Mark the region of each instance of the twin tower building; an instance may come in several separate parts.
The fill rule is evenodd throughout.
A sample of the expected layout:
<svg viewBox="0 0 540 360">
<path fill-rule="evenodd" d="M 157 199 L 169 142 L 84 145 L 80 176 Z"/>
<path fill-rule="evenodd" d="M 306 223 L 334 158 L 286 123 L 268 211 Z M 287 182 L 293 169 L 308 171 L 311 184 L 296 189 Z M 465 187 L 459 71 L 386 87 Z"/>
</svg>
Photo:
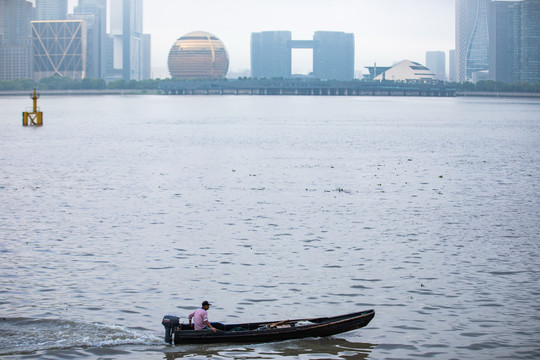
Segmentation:
<svg viewBox="0 0 540 360">
<path fill-rule="evenodd" d="M 354 34 L 341 32 L 319 31 L 315 32 L 312 40 L 292 40 L 291 31 L 265 31 L 251 34 L 251 76 L 255 78 L 292 78 L 292 49 L 313 49 L 313 77 L 320 79 L 335 80 L 352 80 L 354 76 Z M 174 43 L 169 54 L 168 64 L 170 75 L 177 79 L 210 78 L 216 79 L 225 77 L 229 64 L 229 59 L 225 46 L 215 35 L 204 32 L 193 32 L 183 36 Z"/>
<path fill-rule="evenodd" d="M 318 79 L 339 80 L 352 80 L 354 76 L 354 34 L 341 32 L 319 31 L 315 32 L 312 40 L 292 40 L 291 32 L 287 31 L 265 31 L 267 32 L 252 33 L 251 40 L 251 72 L 253 77 L 262 78 L 260 77 L 270 78 L 277 77 L 288 78 L 292 77 L 291 70 L 292 49 L 313 49 L 313 76 Z"/>
</svg>

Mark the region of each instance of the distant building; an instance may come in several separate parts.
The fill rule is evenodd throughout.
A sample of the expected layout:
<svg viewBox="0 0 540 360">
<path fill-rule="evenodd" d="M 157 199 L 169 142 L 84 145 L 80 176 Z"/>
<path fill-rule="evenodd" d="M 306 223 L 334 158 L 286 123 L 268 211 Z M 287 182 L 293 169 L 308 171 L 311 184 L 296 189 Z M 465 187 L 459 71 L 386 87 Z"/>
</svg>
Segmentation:
<svg viewBox="0 0 540 360">
<path fill-rule="evenodd" d="M 426 54 L 426 67 L 430 69 L 435 74 L 437 79 L 442 81 L 446 80 L 446 55 L 444 51 L 427 51 Z"/>
<path fill-rule="evenodd" d="M 509 83 L 513 83 L 518 82 L 519 76 L 520 60 L 521 56 L 520 51 L 521 23 L 521 1 L 494 1 L 489 4 L 489 34 L 490 38 L 489 47 L 489 79 Z"/>
<path fill-rule="evenodd" d="M 112 80 L 117 78 L 118 71 L 121 71 L 122 79 L 126 81 L 135 80 L 141 80 L 143 68 L 142 62 L 143 56 L 143 38 L 142 27 L 143 15 L 142 0 L 111 0 L 110 7 L 110 36 L 112 37 L 113 47 L 112 59 L 113 67 L 112 74 L 107 74 L 107 79 Z"/>
<path fill-rule="evenodd" d="M 33 52 L 34 80 L 38 81 L 43 78 L 56 75 L 73 79 L 80 80 L 86 78 L 86 22 L 82 20 L 66 20 L 62 21 L 31 21 L 33 41 Z"/>
<path fill-rule="evenodd" d="M 390 69 L 392 67 L 386 66 L 377 66 L 375 63 L 374 66 L 370 66 L 364 67 L 369 70 L 369 75 L 364 75 L 364 79 L 368 80 L 372 80 L 379 75 Z"/>
<path fill-rule="evenodd" d="M 374 78 L 378 81 L 388 80 L 393 81 L 413 81 L 417 82 L 428 81 L 432 81 L 436 80 L 435 74 L 429 69 L 425 66 L 419 63 L 408 60 L 404 60 L 399 62 L 383 73 Z"/>
<path fill-rule="evenodd" d="M 489 3 L 489 79 L 507 83 L 524 82 L 533 83 L 540 82 L 540 0 L 522 0 L 508 1 L 496 0 Z"/>
<path fill-rule="evenodd" d="M 67 19 L 68 7 L 67 0 L 35 0 L 37 13 L 37 20 L 40 21 L 59 20 L 63 20 Z"/>
<path fill-rule="evenodd" d="M 87 23 L 87 77 L 94 78 L 105 78 L 106 74 L 106 44 L 107 40 L 106 27 L 107 11 L 106 0 L 79 0 L 78 5 L 74 9 L 74 14 L 69 16 L 70 19 L 77 20 L 85 20 Z"/>
<path fill-rule="evenodd" d="M 456 64 L 457 80 L 460 82 L 471 80 L 473 72 L 488 70 L 488 50 L 489 45 L 488 22 L 488 5 L 490 0 L 456 0 L 456 10 L 455 14 L 456 18 Z"/>
<path fill-rule="evenodd" d="M 519 81 L 534 83 L 540 82 L 540 0 L 524 0 L 521 4 L 521 36 L 520 40 L 521 54 Z"/>
<path fill-rule="evenodd" d="M 4 80 L 27 79 L 32 78 L 32 41 L 30 25 L 34 13 L 34 9 L 31 2 L 22 0 L 0 0 L 0 80 Z"/>
<path fill-rule="evenodd" d="M 121 66 L 116 68 L 115 67 L 114 59 L 115 61 L 114 52 L 114 37 L 108 33 L 106 40 L 105 52 L 106 66 L 106 80 L 109 81 L 121 80 L 123 75 Z"/>
<path fill-rule="evenodd" d="M 251 73 L 254 78 L 291 78 L 292 49 L 313 49 L 313 76 L 320 79 L 339 80 L 350 80 L 354 78 L 354 34 L 339 32 L 316 31 L 312 40 L 292 40 L 290 31 L 267 31 L 251 34 Z"/>
<path fill-rule="evenodd" d="M 252 77 L 259 78 L 290 78 L 291 74 L 292 58 L 291 49 L 289 44 L 292 38 L 290 31 L 266 31 L 251 34 L 251 71 Z"/>
<path fill-rule="evenodd" d="M 354 34 L 341 32 L 317 31 L 314 35 L 313 40 L 314 44 L 313 51 L 313 76 L 320 79 L 339 80 L 352 80 L 354 77 L 354 53 L 355 49 L 354 44 Z"/>
<path fill-rule="evenodd" d="M 453 50 L 449 50 L 449 81 L 451 82 L 455 82 L 457 81 L 456 74 L 456 62 L 455 49 L 451 49 Z"/>
<path fill-rule="evenodd" d="M 169 71 L 172 77 L 179 79 L 217 79 L 224 78 L 227 73 L 229 65 L 229 59 L 227 51 L 222 41 L 214 35 L 206 32 L 197 31 L 185 35 L 181 37 L 174 43 L 169 52 L 168 63 Z"/>
<path fill-rule="evenodd" d="M 476 84 L 477 82 L 481 81 L 485 81 L 489 80 L 489 71 L 485 70 L 481 71 L 473 72 L 471 81 Z"/>
<path fill-rule="evenodd" d="M 143 34 L 143 40 L 142 45 L 143 43 L 142 58 L 142 80 L 147 80 L 152 78 L 151 61 L 151 35 L 149 34 Z"/>
</svg>

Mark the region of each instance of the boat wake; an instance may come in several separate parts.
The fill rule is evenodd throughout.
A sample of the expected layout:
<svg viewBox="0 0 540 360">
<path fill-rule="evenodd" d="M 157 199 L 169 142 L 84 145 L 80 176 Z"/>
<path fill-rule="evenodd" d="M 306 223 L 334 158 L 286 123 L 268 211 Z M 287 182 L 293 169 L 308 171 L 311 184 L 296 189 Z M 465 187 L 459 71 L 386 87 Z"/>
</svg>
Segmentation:
<svg viewBox="0 0 540 360">
<path fill-rule="evenodd" d="M 77 322 L 70 320 L 46 319 L 18 318 L 0 318 L 0 356 L 4 355 L 28 353 L 47 350 L 99 347 L 107 347 L 121 345 L 153 345 L 162 344 L 162 338 L 152 331 L 144 329 L 131 329 L 124 326 L 114 326 L 95 323 Z"/>
</svg>

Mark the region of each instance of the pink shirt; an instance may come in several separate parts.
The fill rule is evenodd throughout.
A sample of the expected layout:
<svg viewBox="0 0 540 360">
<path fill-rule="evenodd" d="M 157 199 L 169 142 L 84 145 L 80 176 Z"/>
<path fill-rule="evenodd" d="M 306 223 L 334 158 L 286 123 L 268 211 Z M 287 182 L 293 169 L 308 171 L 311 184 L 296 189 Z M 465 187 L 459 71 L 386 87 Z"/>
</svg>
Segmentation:
<svg viewBox="0 0 540 360">
<path fill-rule="evenodd" d="M 206 326 L 205 321 L 208 321 L 208 317 L 207 312 L 203 308 L 199 308 L 190 314 L 188 318 L 190 321 L 193 317 L 194 329 L 195 330 L 200 330 L 204 329 L 207 325 Z"/>
</svg>

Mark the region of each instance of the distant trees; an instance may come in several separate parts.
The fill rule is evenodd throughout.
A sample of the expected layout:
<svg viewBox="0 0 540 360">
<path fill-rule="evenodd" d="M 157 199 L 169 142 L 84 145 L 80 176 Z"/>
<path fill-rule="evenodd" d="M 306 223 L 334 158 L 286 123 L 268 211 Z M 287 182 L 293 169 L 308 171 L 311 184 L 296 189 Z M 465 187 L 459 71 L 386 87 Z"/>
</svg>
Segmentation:
<svg viewBox="0 0 540 360">
<path fill-rule="evenodd" d="M 41 79 L 38 83 L 30 79 L 0 81 L 0 91 L 29 90 L 36 88 L 43 90 L 92 90 L 115 89 L 129 89 L 152 90 L 157 89 L 160 81 L 155 79 L 138 81 L 133 80 L 126 82 L 121 79 L 113 81 L 107 84 L 104 79 L 86 78 L 82 80 L 74 80 L 66 77 L 54 76 Z"/>
<path fill-rule="evenodd" d="M 18 80 L 8 80 L 0 81 L 0 91 L 13 90 L 31 90 L 36 87 L 36 83 L 33 80 L 29 79 L 22 79 Z"/>
<path fill-rule="evenodd" d="M 180 80 L 174 79 L 153 79 L 137 81 L 131 80 L 127 82 L 122 79 L 115 80 L 108 83 L 102 79 L 86 78 L 82 80 L 74 80 L 69 78 L 57 76 L 47 77 L 37 82 L 30 79 L 0 81 L 0 91 L 12 91 L 17 90 L 22 91 L 31 90 L 35 88 L 42 90 L 98 90 L 111 89 L 140 90 L 142 91 L 159 89 L 159 84 Z M 493 81 L 480 81 L 475 84 L 470 82 L 458 83 L 452 83 L 459 91 L 480 92 L 506 92 L 529 93 L 540 93 L 540 82 L 535 84 L 525 83 L 518 83 L 510 84 Z M 238 80 L 230 80 L 231 81 L 257 81 L 257 78 L 243 77 L 238 77 Z M 184 81 L 203 81 L 200 79 L 196 80 L 181 80 Z M 219 81 L 229 81 L 226 78 Z"/>
<path fill-rule="evenodd" d="M 461 91 L 478 92 L 506 92 L 529 93 L 540 93 L 540 82 L 531 84 L 532 83 L 525 83 L 523 82 L 510 84 L 497 81 L 487 80 L 489 81 L 480 81 L 475 84 L 471 82 L 455 83 L 456 87 Z"/>
</svg>

